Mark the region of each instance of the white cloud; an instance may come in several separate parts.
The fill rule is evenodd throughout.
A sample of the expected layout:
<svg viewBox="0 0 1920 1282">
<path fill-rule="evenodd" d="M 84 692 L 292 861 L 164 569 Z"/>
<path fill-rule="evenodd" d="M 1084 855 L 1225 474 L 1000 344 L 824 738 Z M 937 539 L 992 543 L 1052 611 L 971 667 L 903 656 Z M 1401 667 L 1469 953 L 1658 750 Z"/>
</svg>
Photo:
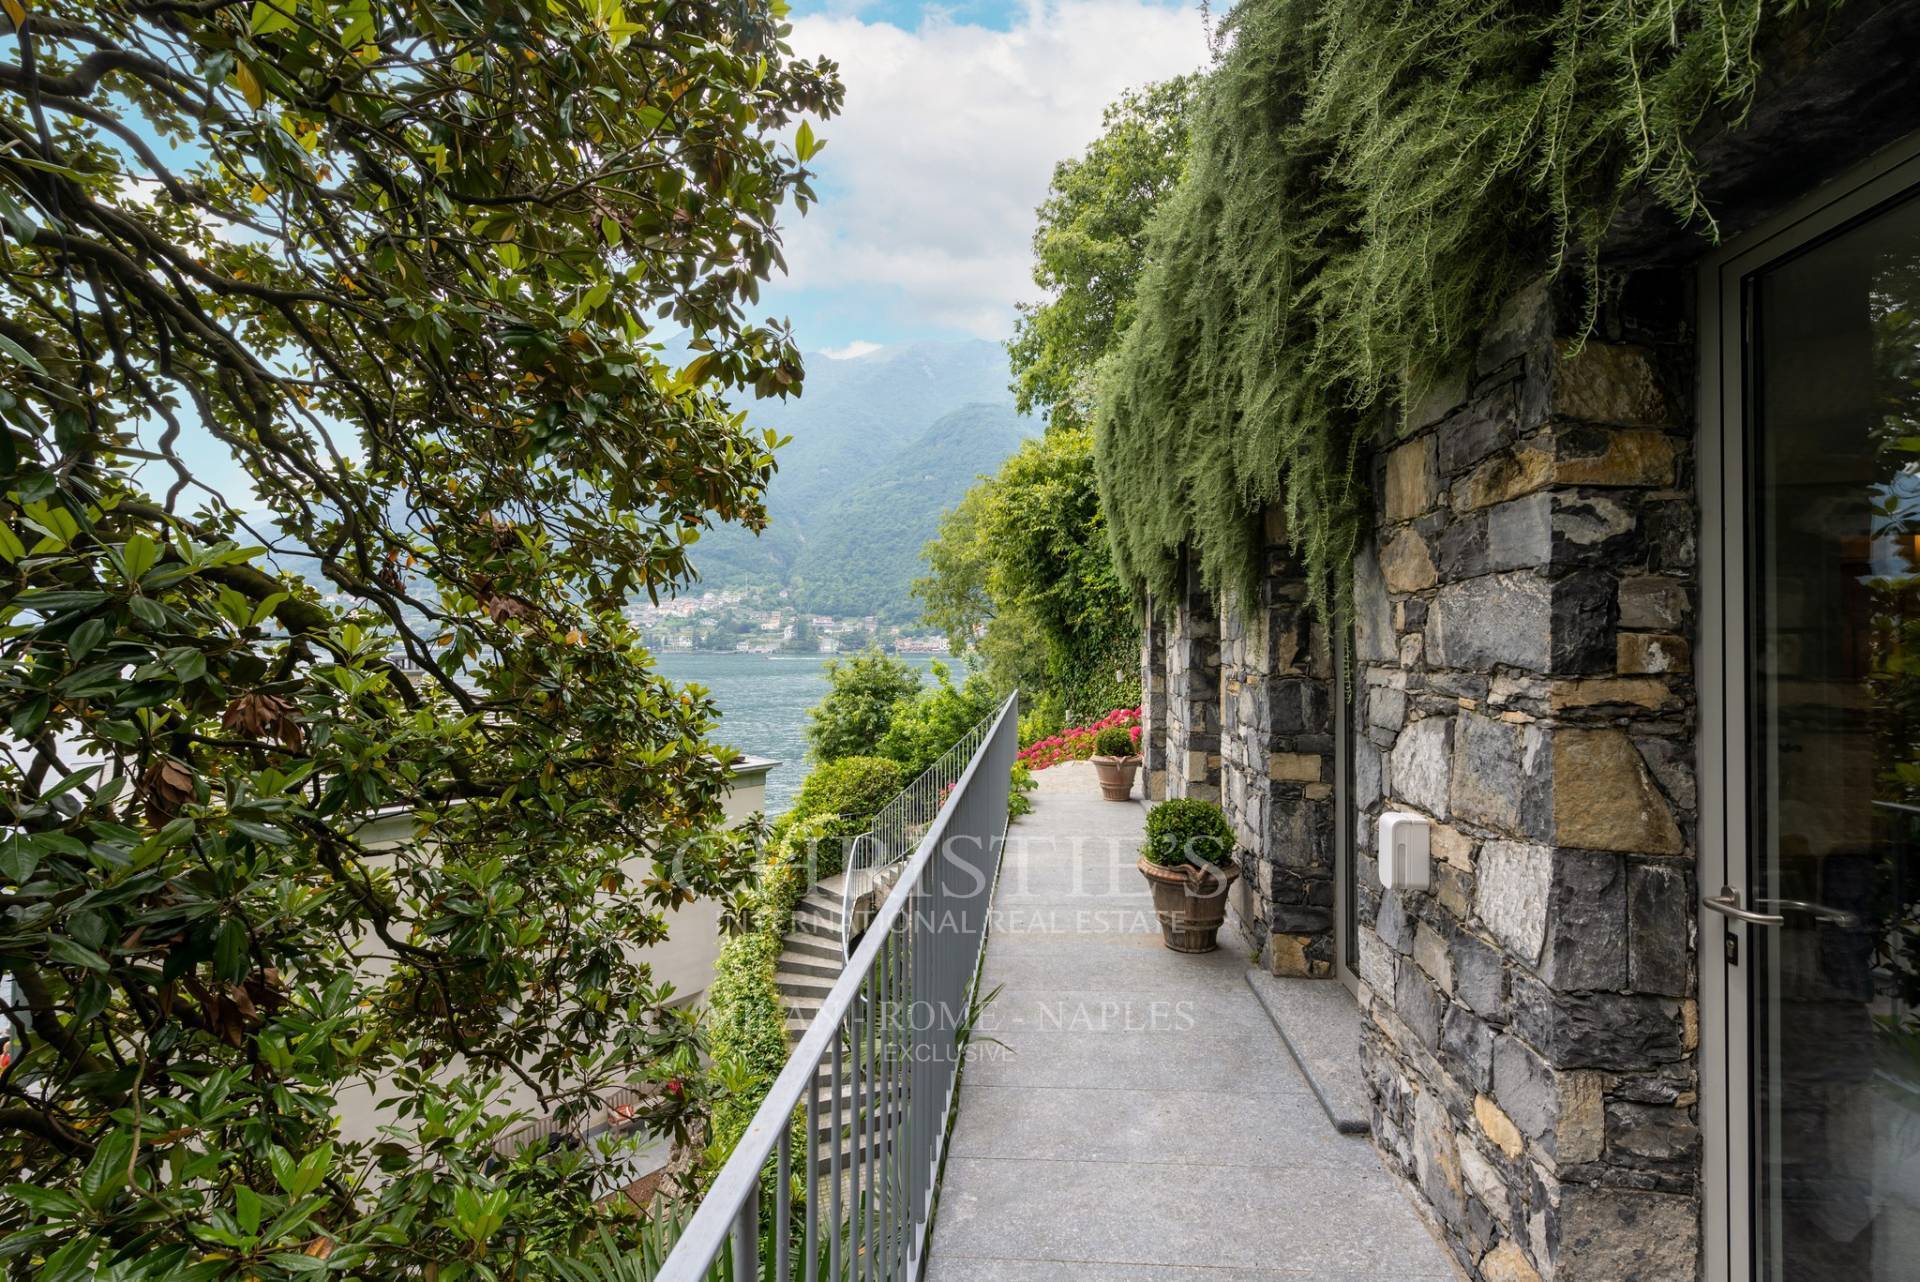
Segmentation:
<svg viewBox="0 0 1920 1282">
<path fill-rule="evenodd" d="M 823 202 L 786 228 L 787 289 L 877 288 L 895 292 L 910 319 L 991 339 L 1010 333 L 1014 301 L 1033 297 L 1029 254 L 1035 213 L 1057 161 L 1080 152 L 1098 132 L 1102 108 L 1125 89 L 1192 70 L 1208 56 L 1201 12 L 1142 0 L 1036 0 L 1007 32 L 932 17 L 913 32 L 843 14 L 796 19 L 791 43 L 799 56 L 825 55 L 839 61 L 847 87 L 845 113 L 819 129 L 831 144 L 819 159 Z"/>
<path fill-rule="evenodd" d="M 881 344 L 864 340 L 853 340 L 840 348 L 822 348 L 820 354 L 834 360 L 854 359 L 881 350 Z"/>
</svg>

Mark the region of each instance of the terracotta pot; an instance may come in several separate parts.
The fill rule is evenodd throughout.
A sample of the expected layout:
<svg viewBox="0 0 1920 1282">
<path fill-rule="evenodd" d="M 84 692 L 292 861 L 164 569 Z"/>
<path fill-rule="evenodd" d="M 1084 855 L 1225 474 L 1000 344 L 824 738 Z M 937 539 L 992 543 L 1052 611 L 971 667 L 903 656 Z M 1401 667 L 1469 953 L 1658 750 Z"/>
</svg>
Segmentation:
<svg viewBox="0 0 1920 1282">
<path fill-rule="evenodd" d="M 1130 800 L 1135 776 L 1142 759 L 1136 755 L 1126 757 L 1093 756 L 1091 760 L 1094 764 L 1104 799 L 1116 801 Z"/>
<path fill-rule="evenodd" d="M 1137 864 L 1151 887 L 1156 914 L 1162 927 L 1164 944 L 1168 949 L 1185 953 L 1205 953 L 1217 949 L 1217 932 L 1225 920 L 1228 890 L 1240 873 L 1236 864 L 1165 867 L 1142 857 Z"/>
</svg>

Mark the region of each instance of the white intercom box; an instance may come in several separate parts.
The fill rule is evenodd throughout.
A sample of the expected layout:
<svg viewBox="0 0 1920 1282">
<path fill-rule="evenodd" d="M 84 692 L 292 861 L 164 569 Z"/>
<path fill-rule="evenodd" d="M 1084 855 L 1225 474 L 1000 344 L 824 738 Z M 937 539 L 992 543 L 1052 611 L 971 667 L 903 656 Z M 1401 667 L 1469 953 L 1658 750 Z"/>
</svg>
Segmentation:
<svg viewBox="0 0 1920 1282">
<path fill-rule="evenodd" d="M 1381 884 L 1388 889 L 1423 890 L 1428 888 L 1430 879 L 1430 832 L 1428 819 L 1416 813 L 1395 811 L 1384 814 L 1379 822 L 1377 851 Z"/>
</svg>

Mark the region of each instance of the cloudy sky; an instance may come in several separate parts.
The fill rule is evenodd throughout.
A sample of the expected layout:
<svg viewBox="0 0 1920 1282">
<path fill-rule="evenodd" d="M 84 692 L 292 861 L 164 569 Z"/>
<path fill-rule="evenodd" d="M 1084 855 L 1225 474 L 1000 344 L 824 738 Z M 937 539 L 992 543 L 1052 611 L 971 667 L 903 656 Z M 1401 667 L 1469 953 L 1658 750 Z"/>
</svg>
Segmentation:
<svg viewBox="0 0 1920 1282">
<path fill-rule="evenodd" d="M 1056 161 L 1078 152 L 1097 134 L 1102 108 L 1126 88 L 1193 70 L 1207 58 L 1205 21 L 1194 0 L 1060 0 L 1027 4 L 980 0 L 951 5 L 904 0 L 795 0 L 793 46 L 797 56 L 829 56 L 840 63 L 847 91 L 844 114 L 815 129 L 830 142 L 818 158 L 820 203 L 803 218 L 789 218 L 786 239 L 790 276 L 762 294 L 766 310 L 793 321 L 803 349 L 847 353 L 913 338 L 1007 337 L 1017 301 L 1031 298 L 1030 246 L 1035 214 Z"/>
<path fill-rule="evenodd" d="M 785 242 L 790 274 L 765 288 L 755 316 L 791 319 L 803 350 L 853 356 L 888 344 L 921 338 L 1005 338 L 1011 333 L 1015 303 L 1038 295 L 1030 275 L 1034 213 L 1057 161 L 1078 153 L 1097 135 L 1103 107 L 1126 89 L 1195 69 L 1207 58 L 1206 25 L 1196 0 L 962 0 L 792 0 L 795 54 L 836 59 L 847 87 L 844 114 L 813 128 L 829 145 L 816 159 L 818 203 L 803 217 L 788 211 Z M 233 497 L 252 488 L 234 459 L 192 427 L 182 448 L 209 482 Z"/>
</svg>

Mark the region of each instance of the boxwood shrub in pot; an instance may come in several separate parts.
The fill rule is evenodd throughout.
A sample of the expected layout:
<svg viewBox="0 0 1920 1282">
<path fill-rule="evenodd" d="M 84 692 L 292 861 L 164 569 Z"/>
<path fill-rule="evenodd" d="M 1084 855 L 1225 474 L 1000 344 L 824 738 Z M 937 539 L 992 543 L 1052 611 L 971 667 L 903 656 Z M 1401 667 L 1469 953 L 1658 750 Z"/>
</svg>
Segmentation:
<svg viewBox="0 0 1920 1282">
<path fill-rule="evenodd" d="M 1140 763 L 1131 731 L 1124 727 L 1110 726 L 1099 731 L 1095 739 L 1093 761 L 1103 797 L 1108 800 L 1125 801 L 1130 799 L 1135 776 Z"/>
<path fill-rule="evenodd" d="M 1138 866 L 1149 883 L 1166 948 L 1179 952 L 1202 953 L 1217 949 L 1217 933 L 1224 920 L 1228 889 L 1239 874 L 1232 828 L 1220 807 L 1212 802 L 1187 798 L 1164 801 L 1148 814 L 1145 845 Z"/>
</svg>

